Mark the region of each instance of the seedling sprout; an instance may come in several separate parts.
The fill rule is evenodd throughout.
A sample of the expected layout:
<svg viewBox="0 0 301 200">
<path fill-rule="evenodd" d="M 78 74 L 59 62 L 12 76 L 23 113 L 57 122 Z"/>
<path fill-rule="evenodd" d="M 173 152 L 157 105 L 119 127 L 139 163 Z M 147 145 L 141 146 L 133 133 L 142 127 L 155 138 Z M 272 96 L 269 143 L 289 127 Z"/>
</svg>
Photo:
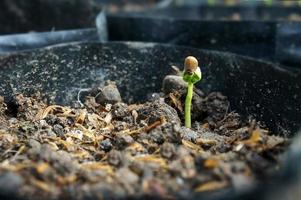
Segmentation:
<svg viewBox="0 0 301 200">
<path fill-rule="evenodd" d="M 191 105 L 193 94 L 193 88 L 194 84 L 201 80 L 202 76 L 201 70 L 200 69 L 198 65 L 198 61 L 195 57 L 191 56 L 187 56 L 185 60 L 184 65 L 183 80 L 188 83 L 186 100 L 185 101 L 185 109 L 184 113 L 185 121 L 185 126 L 189 128 L 191 128 Z"/>
</svg>

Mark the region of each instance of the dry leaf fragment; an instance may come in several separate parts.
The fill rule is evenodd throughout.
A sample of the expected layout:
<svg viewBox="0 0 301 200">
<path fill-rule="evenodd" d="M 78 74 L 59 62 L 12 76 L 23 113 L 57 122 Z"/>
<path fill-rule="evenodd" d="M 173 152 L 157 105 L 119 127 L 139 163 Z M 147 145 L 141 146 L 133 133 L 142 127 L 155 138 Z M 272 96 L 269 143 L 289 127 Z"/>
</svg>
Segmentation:
<svg viewBox="0 0 301 200">
<path fill-rule="evenodd" d="M 86 162 L 81 165 L 81 168 L 85 169 L 94 170 L 101 170 L 105 171 L 110 174 L 112 175 L 114 174 L 114 170 L 113 167 L 107 164 L 98 162 Z"/>
<path fill-rule="evenodd" d="M 85 120 L 87 113 L 87 111 L 86 110 L 82 110 L 78 116 L 77 117 L 75 121 L 75 122 L 79 124 L 83 124 Z"/>
<path fill-rule="evenodd" d="M 202 126 L 202 128 L 207 129 L 209 129 L 210 125 L 209 127 L 209 123 L 204 123 Z"/>
<path fill-rule="evenodd" d="M 251 137 L 249 139 L 241 141 L 238 143 L 242 143 L 248 146 L 256 146 L 261 140 L 261 133 L 260 129 L 254 129 L 256 130 L 252 131 Z"/>
<path fill-rule="evenodd" d="M 87 114 L 87 116 L 88 120 L 87 125 L 91 126 L 97 129 L 98 129 L 107 125 L 108 125 L 107 121 L 98 115 L 94 113 L 92 114 Z"/>
<path fill-rule="evenodd" d="M 31 178 L 30 180 L 31 184 L 42 190 L 46 192 L 51 192 L 51 187 L 45 182 L 38 180 L 34 178 Z"/>
<path fill-rule="evenodd" d="M 65 148 L 67 151 L 75 151 L 76 149 L 76 148 L 75 144 L 71 141 L 69 140 L 71 139 L 64 141 L 66 140 L 59 140 L 58 142 L 62 144 Z M 67 137 L 69 138 L 71 137 Z"/>
<path fill-rule="evenodd" d="M 68 136 L 69 136 L 73 138 L 77 139 L 81 141 L 83 140 L 83 132 L 79 130 L 72 130 L 65 135 Z"/>
<path fill-rule="evenodd" d="M 283 143 L 287 142 L 287 140 L 281 137 L 277 136 L 272 136 L 268 137 L 266 144 L 265 150 L 270 149 L 272 149 L 278 146 L 278 145 L 285 144 Z"/>
<path fill-rule="evenodd" d="M 77 176 L 73 175 L 69 175 L 71 176 L 61 177 L 63 176 L 57 176 L 57 183 L 60 185 L 68 185 L 73 183 L 77 180 Z"/>
<path fill-rule="evenodd" d="M 143 156 L 138 156 L 134 157 L 134 160 L 139 161 L 150 163 L 155 163 L 159 165 L 163 168 L 167 168 L 168 166 L 166 160 L 165 160 L 162 158 L 156 155 L 141 155 Z"/>
<path fill-rule="evenodd" d="M 217 144 L 217 141 L 216 140 L 208 139 L 201 138 L 197 138 L 196 140 L 196 144 L 201 145 L 207 145 L 212 146 Z"/>
<path fill-rule="evenodd" d="M 71 112 L 74 112 L 70 109 L 67 110 L 62 113 L 55 114 L 59 117 L 76 117 L 76 115 Z"/>
<path fill-rule="evenodd" d="M 14 143 L 17 139 L 17 137 L 13 135 L 4 133 L 5 132 L 1 132 L 0 139 L 2 142 L 9 143 Z"/>
<path fill-rule="evenodd" d="M 216 190 L 224 188 L 229 184 L 225 181 L 212 181 L 210 182 L 209 182 L 202 184 L 197 187 L 196 186 L 195 192 L 203 192 Z"/>
<path fill-rule="evenodd" d="M 94 139 L 95 137 L 92 131 L 86 128 L 80 124 L 76 123 L 75 126 L 75 127 L 80 129 L 83 133 L 83 135 L 91 139 Z"/>
<path fill-rule="evenodd" d="M 209 168 L 207 169 L 212 169 L 217 167 L 219 163 L 219 161 L 218 160 L 213 158 L 211 158 L 207 159 L 204 163 L 204 167 Z"/>
<path fill-rule="evenodd" d="M 191 142 L 186 140 L 182 140 L 182 144 L 186 147 L 193 150 L 200 152 L 203 152 L 203 149 L 199 146 Z"/>
<path fill-rule="evenodd" d="M 183 112 L 183 107 L 181 102 L 179 98 L 178 99 L 174 93 L 170 93 L 169 96 L 172 102 L 175 106 L 180 112 Z M 179 95 L 180 94 L 176 95 L 179 96 Z"/>
<path fill-rule="evenodd" d="M 39 163 L 35 166 L 36 170 L 39 174 L 42 174 L 50 168 L 49 164 L 44 162 L 43 163 Z"/>
<path fill-rule="evenodd" d="M 104 121 L 107 123 L 105 124 L 110 124 L 113 117 L 113 116 L 111 112 L 110 112 L 105 116 Z"/>
<path fill-rule="evenodd" d="M 136 110 L 132 110 L 132 114 L 131 112 L 133 119 L 135 125 L 137 123 L 138 113 Z"/>
<path fill-rule="evenodd" d="M 12 159 L 13 160 L 25 150 L 26 146 L 24 145 L 22 145 L 18 150 Z"/>
<path fill-rule="evenodd" d="M 57 105 L 50 105 L 52 106 L 48 106 L 45 110 L 40 110 L 35 117 L 34 121 L 40 120 L 46 118 L 49 113 L 54 112 L 54 111 L 63 113 L 67 111 L 67 109 L 65 107 Z"/>
<path fill-rule="evenodd" d="M 147 151 L 146 150 L 140 143 L 136 142 L 135 142 L 129 146 L 125 149 L 130 150 L 131 150 L 136 153 L 141 152 Z"/>
<path fill-rule="evenodd" d="M 33 164 L 31 163 L 25 163 L 9 164 L 11 163 L 7 160 L 4 161 L 3 160 L 1 164 L 0 162 L 0 169 L 10 171 L 18 171 L 28 168 L 33 167 Z"/>
<path fill-rule="evenodd" d="M 73 157 L 78 158 L 89 158 L 90 156 L 90 155 L 87 151 L 83 150 L 75 152 L 72 154 Z"/>
</svg>

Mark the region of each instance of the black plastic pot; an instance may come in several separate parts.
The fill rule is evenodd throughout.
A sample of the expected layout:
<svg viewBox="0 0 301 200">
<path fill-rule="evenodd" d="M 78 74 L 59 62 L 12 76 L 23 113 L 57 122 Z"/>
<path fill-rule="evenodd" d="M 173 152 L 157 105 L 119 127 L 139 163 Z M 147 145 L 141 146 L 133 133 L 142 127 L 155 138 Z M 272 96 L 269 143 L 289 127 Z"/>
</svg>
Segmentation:
<svg viewBox="0 0 301 200">
<path fill-rule="evenodd" d="M 203 5 L 196 5 L 192 6 L 183 4 L 185 5 L 179 6 L 171 6 L 164 9 L 158 10 L 151 10 L 146 12 L 140 13 L 138 12 L 133 14 L 144 16 L 170 17 L 181 19 L 213 20 L 256 20 L 263 21 L 292 20 L 301 20 L 301 6 L 287 6 L 275 5 L 271 6 L 257 5 L 237 5 L 233 6 L 217 5 L 213 6 Z"/>
<path fill-rule="evenodd" d="M 103 12 L 103 14 L 98 15 L 97 19 L 97 25 L 96 23 L 97 28 L 91 28 L 72 30 L 60 31 L 42 32 L 38 32 L 19 34 L 6 35 L 0 36 L 0 54 L 27 50 L 40 48 L 58 44 L 74 42 L 104 42 L 108 40 L 108 33 L 107 26 L 106 17 Z"/>
<path fill-rule="evenodd" d="M 300 51 L 301 43 L 297 37 L 301 30 L 301 22 L 275 22 L 253 21 L 216 21 L 186 20 L 178 19 L 171 17 L 165 17 L 161 18 L 157 16 L 150 16 L 148 17 L 129 14 L 121 14 L 117 15 L 110 15 L 108 19 L 109 39 L 113 41 L 139 41 L 156 42 L 174 44 L 214 50 L 225 51 L 253 57 L 296 67 L 300 67 L 301 63 L 300 59 Z"/>
<path fill-rule="evenodd" d="M 132 0 L 122 1 L 118 0 L 114 1 L 102 0 L 28 0 L 24 1 L 16 0 L 2 0 L 0 3 L 0 35 L 23 33 L 33 31 L 38 32 L 42 32 L 54 30 L 69 30 L 95 27 L 95 18 L 103 6 L 113 5 L 115 7 L 124 7 L 128 4 L 141 5 L 141 10 L 145 10 L 143 6 L 152 5 L 150 8 L 166 7 L 170 4 L 170 0 L 158 0 L 140 1 Z"/>
<path fill-rule="evenodd" d="M 165 8 L 169 6 L 170 6 L 173 1 L 174 0 L 143 0 L 145 1 L 137 0 L 121 0 L 123 1 L 117 0 L 94 0 L 96 3 L 104 7 L 105 7 L 106 11 L 112 13 L 117 13 L 127 11 L 133 12 L 134 11 L 146 11 L 152 9 L 158 9 Z"/>
<path fill-rule="evenodd" d="M 8 100 L 15 93 L 20 92 L 31 94 L 35 91 L 42 91 L 50 101 L 65 104 L 69 104 L 77 100 L 77 94 L 80 89 L 87 88 L 104 84 L 105 80 L 115 80 L 125 102 L 145 101 L 149 93 L 158 92 L 161 87 L 162 78 L 169 73 L 171 65 L 182 66 L 183 59 L 188 55 L 193 55 L 200 59 L 204 78 L 197 87 L 207 92 L 212 91 L 219 91 L 228 96 L 233 109 L 247 116 L 252 115 L 266 123 L 267 127 L 276 133 L 279 131 L 284 134 L 285 130 L 290 137 L 301 127 L 301 112 L 300 108 L 301 102 L 301 72 L 269 63 L 261 62 L 256 60 L 227 53 L 151 43 L 115 42 L 108 43 L 79 43 L 49 47 L 44 49 L 12 54 L 0 57 L 0 95 L 4 95 Z M 288 175 L 284 177 L 280 176 L 261 184 L 255 189 L 250 189 L 242 193 L 231 192 L 222 194 L 224 199 L 263 199 L 272 188 L 277 187 L 284 188 L 282 182 Z M 203 199 L 220 199 L 222 196 L 202 196 Z M 201 198 L 192 194 L 188 198 Z"/>
<path fill-rule="evenodd" d="M 20 51 L 39 48 L 57 44 L 64 43 L 80 41 L 106 41 L 107 37 L 106 28 L 101 29 L 103 31 L 100 35 L 94 27 L 90 29 L 82 29 L 76 30 L 60 31 L 48 32 L 36 33 L 16 34 L 10 35 L 0 36 L 0 53 L 3 53 Z"/>
<path fill-rule="evenodd" d="M 161 18 L 136 16 L 132 17 L 129 15 L 116 15 L 108 17 L 109 39 L 113 41 L 141 41 L 167 43 L 171 44 L 182 45 L 200 48 L 216 50 L 232 52 L 259 58 L 273 59 L 275 50 L 275 44 L 276 36 L 275 31 L 276 27 L 276 23 L 260 22 L 233 22 L 229 21 L 225 22 L 221 21 L 210 21 L 184 20 L 169 18 Z"/>
<path fill-rule="evenodd" d="M 0 3 L 1 12 L 0 13 L 0 35 L 18 33 L 24 33 L 32 31 L 42 32 L 46 31 L 57 30 L 65 30 L 85 28 L 90 28 L 95 26 L 95 19 L 97 14 L 101 9 L 93 4 L 93 0 L 30 0 L 26 1 L 12 0 L 2 0 Z"/>
<path fill-rule="evenodd" d="M 92 0 L 77 0 L 73 1 L 67 0 L 45 0 L 30 0 L 25 2 L 16 0 L 5 0 L 0 2 L 0 53 L 25 50 L 39 48 L 51 45 L 71 42 L 84 41 L 107 41 L 107 27 L 105 14 L 102 12 L 100 7 L 94 4 Z M 98 30 L 96 27 L 96 17 L 98 18 L 97 24 Z"/>
</svg>

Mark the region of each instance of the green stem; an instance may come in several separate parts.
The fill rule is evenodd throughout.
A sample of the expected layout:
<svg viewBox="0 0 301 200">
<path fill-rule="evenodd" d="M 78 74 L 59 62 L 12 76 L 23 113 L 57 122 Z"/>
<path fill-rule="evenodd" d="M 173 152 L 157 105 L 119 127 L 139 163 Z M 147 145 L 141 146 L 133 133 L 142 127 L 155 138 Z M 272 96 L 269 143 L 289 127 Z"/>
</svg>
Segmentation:
<svg viewBox="0 0 301 200">
<path fill-rule="evenodd" d="M 185 125 L 187 128 L 191 128 L 191 105 L 193 94 L 193 83 L 188 83 L 187 94 L 185 102 L 185 115 L 184 113 L 185 121 Z"/>
</svg>

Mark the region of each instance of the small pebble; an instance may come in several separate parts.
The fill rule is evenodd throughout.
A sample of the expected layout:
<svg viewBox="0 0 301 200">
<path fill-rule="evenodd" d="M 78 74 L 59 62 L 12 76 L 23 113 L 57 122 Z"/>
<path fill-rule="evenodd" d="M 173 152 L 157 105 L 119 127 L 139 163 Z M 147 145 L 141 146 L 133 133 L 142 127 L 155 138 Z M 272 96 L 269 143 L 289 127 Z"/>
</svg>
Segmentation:
<svg viewBox="0 0 301 200">
<path fill-rule="evenodd" d="M 119 167 L 122 163 L 122 156 L 120 152 L 115 150 L 113 150 L 109 152 L 108 156 L 107 160 L 108 158 L 108 163 L 116 167 Z"/>
<path fill-rule="evenodd" d="M 98 95 L 97 93 L 96 99 L 96 103 L 103 104 L 103 105 L 108 103 L 110 104 L 114 104 L 122 101 L 121 96 L 117 87 L 115 84 L 110 83 L 109 85 L 102 87 Z"/>
<path fill-rule="evenodd" d="M 103 140 L 100 144 L 100 148 L 105 151 L 110 151 L 111 150 L 113 146 L 110 140 L 111 139 L 107 139 Z"/>
<path fill-rule="evenodd" d="M 53 127 L 53 131 L 57 134 L 57 136 L 61 137 L 64 136 L 65 132 L 63 127 L 61 125 L 57 124 L 56 123 Z"/>
<path fill-rule="evenodd" d="M 161 146 L 160 150 L 160 154 L 161 152 L 162 157 L 169 159 L 170 159 L 175 155 L 176 151 L 174 145 L 169 143 L 165 143 Z"/>
</svg>

